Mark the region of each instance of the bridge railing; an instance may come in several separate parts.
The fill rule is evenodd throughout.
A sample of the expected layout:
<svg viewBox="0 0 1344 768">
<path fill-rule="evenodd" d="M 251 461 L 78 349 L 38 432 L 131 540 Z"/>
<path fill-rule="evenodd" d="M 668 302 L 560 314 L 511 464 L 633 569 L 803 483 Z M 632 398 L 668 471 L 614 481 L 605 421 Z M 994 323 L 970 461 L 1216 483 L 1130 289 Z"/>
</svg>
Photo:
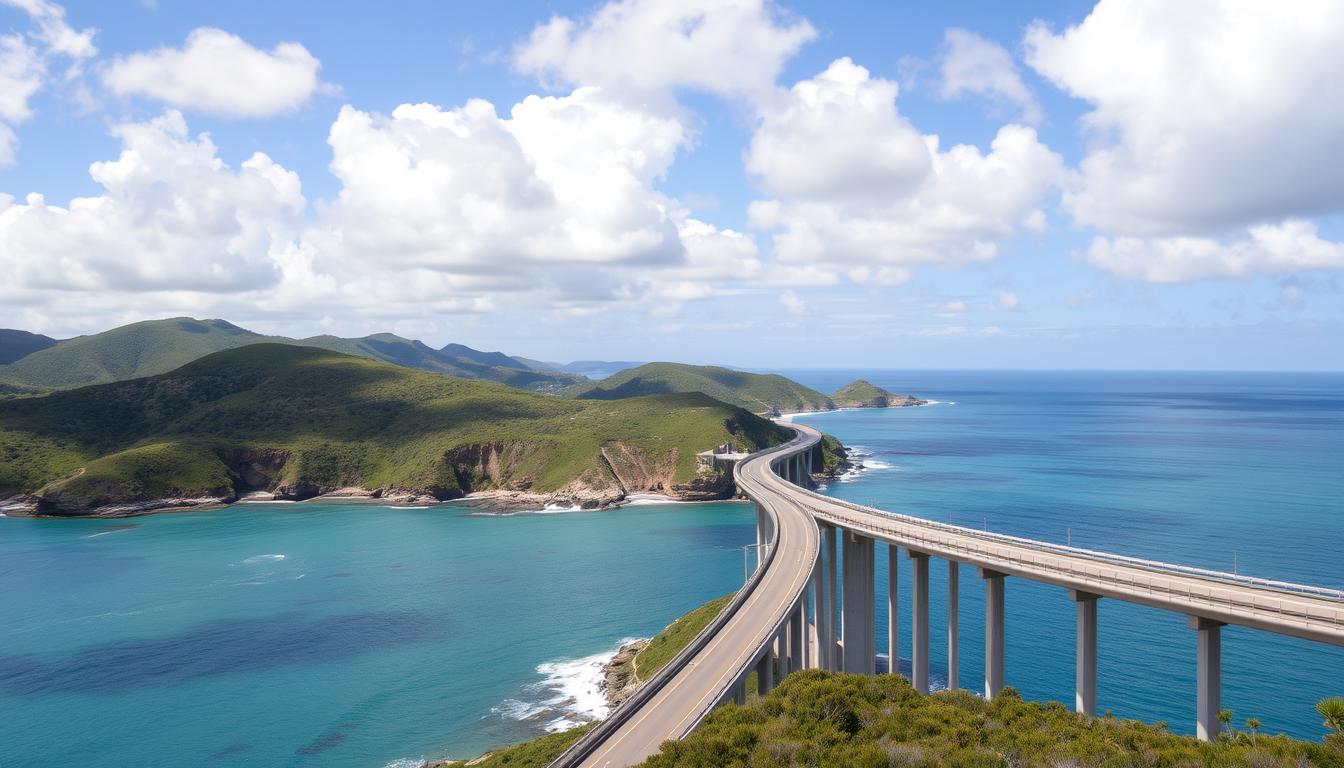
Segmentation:
<svg viewBox="0 0 1344 768">
<path fill-rule="evenodd" d="M 549 764 L 547 768 L 570 768 L 578 765 L 595 751 L 623 725 L 666 686 L 668 682 L 690 662 L 739 610 L 763 579 L 775 557 L 779 526 L 775 521 L 764 560 L 730 602 L 679 652 L 614 711 Z M 803 441 L 804 433 L 796 430 L 796 437 L 787 443 L 753 453 L 734 467 L 734 481 L 740 481 L 740 467 L 752 458 L 776 452 L 789 456 L 788 449 Z M 773 511 L 767 508 L 767 513 L 773 515 Z M 696 722 L 704 717 L 702 712 Z"/>
<path fill-rule="evenodd" d="M 1125 565 L 1137 568 L 1175 575 L 1186 575 L 1208 580 L 1304 595 L 1344 603 L 1344 590 L 1256 577 L 1146 559 L 992 532 L 891 512 L 820 494 L 806 489 L 807 494 L 821 500 L 866 514 L 877 515 L 910 525 L 944 531 L 963 537 L 970 537 L 1100 562 Z"/>
</svg>

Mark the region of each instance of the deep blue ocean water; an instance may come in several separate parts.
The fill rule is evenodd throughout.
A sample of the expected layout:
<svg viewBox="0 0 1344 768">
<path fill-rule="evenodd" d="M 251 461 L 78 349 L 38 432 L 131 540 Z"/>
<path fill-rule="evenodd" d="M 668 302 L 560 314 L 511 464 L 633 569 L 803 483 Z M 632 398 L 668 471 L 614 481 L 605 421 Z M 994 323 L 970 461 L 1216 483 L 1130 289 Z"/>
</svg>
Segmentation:
<svg viewBox="0 0 1344 768">
<path fill-rule="evenodd" d="M 156 766 L 383 766 L 400 759 L 463 757 L 526 738 L 593 706 L 592 672 L 624 637 L 649 636 L 681 613 L 741 584 L 743 545 L 753 540 L 751 507 L 740 504 L 637 506 L 618 511 L 488 516 L 452 504 L 417 510 L 335 503 L 239 506 L 223 512 L 160 515 L 117 521 L 0 519 L 0 768 L 72 764 Z M 863 451 L 867 468 L 826 492 L 930 518 L 1165 560 L 1344 587 L 1344 375 L 891 372 L 865 373 L 877 384 L 945 402 L 924 408 L 829 413 L 804 418 Z M 1102 600 L 1098 705 L 1121 716 L 1167 721 L 1180 732 L 1193 730 L 1194 634 L 1179 615 Z M 1318 738 L 1317 698 L 1344 693 L 1344 650 L 1229 627 L 1224 633 L 1224 694 L 1239 721 L 1258 715 L 1268 730 Z M 1072 700 L 1073 607 L 1062 590 L 1009 579 L 1006 678 L 1031 698 Z M 981 687 L 982 606 L 977 575 L 961 569 L 962 687 Z M 942 672 L 945 569 L 934 563 L 934 672 Z M 812 371 L 789 374 L 829 392 L 860 374 Z"/>
<path fill-rule="evenodd" d="M 1344 374 L 945 372 L 784 372 L 827 392 L 863 375 L 882 387 L 943 402 L 919 408 L 844 411 L 800 417 L 861 451 L 869 468 L 825 489 L 832 495 L 898 512 L 989 530 L 1172 562 L 1344 589 Z M 1104 599 L 1099 604 L 1098 707 L 1124 717 L 1165 721 L 1180 733 L 1194 730 L 1195 634 L 1180 615 Z M 1323 733 L 1313 704 L 1327 695 L 1344 695 L 1344 649 L 1229 626 L 1223 630 L 1223 704 L 1235 712 L 1238 728 L 1248 716 L 1260 717 L 1266 730 L 1317 739 Z M 1006 590 L 1006 678 L 1029 698 L 1073 702 L 1074 607 L 1063 589 L 1010 578 Z M 983 686 L 983 586 L 973 568 L 960 570 L 961 686 L 978 692 Z M 935 676 L 946 681 L 946 566 L 935 559 L 931 579 L 932 654 Z M 899 576 L 905 609 L 902 652 L 908 666 L 910 562 L 903 557 Z M 879 585 L 885 585 L 885 552 L 879 552 Z M 885 600 L 879 600 L 879 627 L 885 627 Z"/>
</svg>

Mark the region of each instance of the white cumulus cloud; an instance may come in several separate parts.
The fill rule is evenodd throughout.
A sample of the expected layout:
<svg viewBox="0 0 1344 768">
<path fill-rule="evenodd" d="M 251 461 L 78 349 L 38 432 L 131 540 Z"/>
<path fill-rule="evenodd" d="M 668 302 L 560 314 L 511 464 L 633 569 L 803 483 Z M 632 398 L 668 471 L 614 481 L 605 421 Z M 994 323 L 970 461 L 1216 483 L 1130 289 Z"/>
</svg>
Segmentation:
<svg viewBox="0 0 1344 768">
<path fill-rule="evenodd" d="M 1064 198 L 1064 205 L 1077 222 L 1122 235 L 1191 235 L 1344 209 L 1344 154 L 1338 150 L 1344 133 L 1344 99 L 1339 98 L 1339 77 L 1344 68 L 1344 5 L 1334 0 L 1300 0 L 1287 9 L 1268 3 L 1228 0 L 1171 3 L 1164 0 L 1101 0 L 1083 22 L 1057 32 L 1038 21 L 1024 38 L 1029 65 L 1065 91 L 1093 106 L 1085 119 L 1092 145 L 1080 166 L 1081 183 Z"/>
<path fill-rule="evenodd" d="M 514 53 L 514 65 L 518 70 L 569 85 L 595 85 L 618 91 L 654 92 L 685 87 L 731 97 L 759 98 L 773 90 L 781 66 L 805 43 L 817 36 L 808 21 L 791 17 L 767 0 L 616 0 L 604 5 L 589 17 L 581 20 L 558 16 L 535 28 Z"/>
<path fill-rule="evenodd" d="M 1128 278 L 1165 283 L 1212 279 L 1242 278 L 1256 274 L 1278 275 L 1316 269 L 1344 269 L 1344 245 L 1320 239 L 1315 224 L 1301 220 L 1290 220 L 1280 224 L 1252 226 L 1246 235 L 1226 241 L 1204 237 L 1166 237 L 1144 238 L 1133 237 L 1095 238 L 1084 255 L 1087 261 L 1111 273 Z"/>
<path fill-rule="evenodd" d="M 1009 106 L 1018 110 L 1022 122 L 1030 124 L 1038 123 L 1041 115 L 1040 107 L 1035 97 L 1022 80 L 1011 54 L 1001 45 L 964 29 L 953 28 L 946 30 L 939 58 L 940 92 L 944 98 L 954 99 L 969 94 L 981 96 L 1001 106 Z"/>
<path fill-rule="evenodd" d="M 191 137 L 181 115 L 172 111 L 148 123 L 122 125 L 114 131 L 124 147 L 118 159 L 92 164 L 89 175 L 104 189 L 99 196 L 74 198 L 64 207 L 48 204 L 41 194 L 30 194 L 22 204 L 6 197 L 0 210 L 0 280 L 5 292 L 118 294 L 151 291 L 233 292 L 265 287 L 279 280 L 277 260 L 281 252 L 291 247 L 305 207 L 298 177 L 258 152 L 233 170 L 220 160 L 208 136 Z"/>
<path fill-rule="evenodd" d="M 747 168 L 773 199 L 753 201 L 748 214 L 754 227 L 772 233 L 773 254 L 785 261 L 831 262 L 867 279 L 899 282 L 909 277 L 908 265 L 923 263 L 956 264 L 993 258 L 998 240 L 1015 232 L 1024 221 L 1030 222 L 1047 194 L 1065 179 L 1064 161 L 1040 142 L 1031 127 L 1003 125 L 985 152 L 968 144 L 943 149 L 936 135 L 923 135 L 896 109 L 897 84 L 872 75 L 848 59 L 839 59 L 818 76 L 794 84 L 787 97 L 764 112 L 746 157 Z M 887 267 L 885 271 L 851 269 L 862 264 Z"/>
<path fill-rule="evenodd" d="M 200 28 L 191 32 L 182 48 L 165 47 L 115 58 L 102 70 L 102 80 L 117 95 L 145 97 L 177 107 L 230 117 L 262 117 L 290 111 L 302 105 L 323 86 L 318 76 L 320 62 L 302 44 L 284 41 L 269 52 L 255 47 L 237 36 L 218 29 Z"/>
</svg>

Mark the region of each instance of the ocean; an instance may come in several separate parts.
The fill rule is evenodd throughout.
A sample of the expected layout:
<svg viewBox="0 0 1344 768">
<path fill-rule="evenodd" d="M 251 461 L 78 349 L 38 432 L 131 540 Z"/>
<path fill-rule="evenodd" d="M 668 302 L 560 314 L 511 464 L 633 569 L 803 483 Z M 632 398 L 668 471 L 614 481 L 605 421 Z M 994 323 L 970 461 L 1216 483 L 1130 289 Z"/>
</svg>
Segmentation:
<svg viewBox="0 0 1344 768">
<path fill-rule="evenodd" d="M 596 682 L 601 663 L 627 638 L 650 636 L 678 615 L 741 584 L 744 545 L 754 541 L 752 508 L 744 504 L 637 505 L 614 511 L 492 514 L 456 503 L 417 510 L 351 503 L 245 504 L 219 512 L 156 515 L 122 520 L 0 520 L 0 767 L 74 763 L 146 766 L 410 766 L 422 758 L 467 757 L 602 713 Z M 1041 373 L 786 371 L 802 382 L 829 391 L 862 375 L 880 386 L 940 401 L 921 408 L 846 411 L 800 417 L 849 443 L 865 468 L 827 487 L 833 495 L 958 524 L 1249 574 L 1344 587 L 1338 556 L 1344 544 L 1344 376 L 1308 374 Z M 1098 708 L 1192 732 L 1194 718 L 1194 635 L 1181 616 L 1103 599 L 1100 605 Z M 1224 632 L 1224 704 L 1243 719 L 1259 716 L 1265 730 L 1318 739 L 1317 698 L 1344 693 L 1344 650 L 1229 626 Z M 1007 681 L 1031 698 L 1072 701 L 1073 609 L 1063 590 L 1010 578 L 1007 588 Z M 962 687 L 980 688 L 982 615 L 978 577 L 961 569 Z M 935 679 L 944 682 L 945 567 L 934 562 L 931 609 Z"/>
<path fill-rule="evenodd" d="M 744 544 L 754 540 L 752 507 L 739 503 L 629 506 L 618 511 L 491 515 L 456 504 L 409 510 L 350 503 L 242 504 L 225 511 L 155 515 L 114 521 L 0 518 L 0 768 L 74 764 L 156 767 L 321 766 L 325 768 L 414 766 L 423 758 L 467 758 L 605 713 L 605 700 L 596 688 L 601 666 L 625 638 L 650 636 L 680 615 L 742 584 Z"/>
</svg>

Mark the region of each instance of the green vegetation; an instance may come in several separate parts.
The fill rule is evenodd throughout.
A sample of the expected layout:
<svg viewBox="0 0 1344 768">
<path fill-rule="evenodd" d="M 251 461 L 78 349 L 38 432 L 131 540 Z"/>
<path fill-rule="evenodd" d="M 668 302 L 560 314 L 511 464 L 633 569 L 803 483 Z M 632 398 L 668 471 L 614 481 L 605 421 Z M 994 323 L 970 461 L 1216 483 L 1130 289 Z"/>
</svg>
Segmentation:
<svg viewBox="0 0 1344 768">
<path fill-rule="evenodd" d="M 723 402 L 738 406 L 755 413 L 812 411 L 833 409 L 834 405 L 826 395 L 779 375 L 750 373 L 712 366 L 697 366 L 673 363 L 651 363 L 623 371 L 594 384 L 574 389 L 569 393 L 580 399 L 613 400 L 649 394 L 700 392 Z"/>
<path fill-rule="evenodd" d="M 29 355 L 11 364 L 0 367 L 0 379 L 32 387 L 51 389 L 74 387 L 164 373 L 208 354 L 260 341 L 264 337 L 220 320 L 199 321 L 188 318 L 174 319 L 136 323 L 93 335 L 70 339 Z"/>
<path fill-rule="evenodd" d="M 28 355 L 57 344 L 56 340 L 46 336 L 19 330 L 0 329 L 0 365 L 11 363 Z"/>
<path fill-rule="evenodd" d="M 470 379 L 499 382 L 523 388 L 550 391 L 572 386 L 583 378 L 566 373 L 536 371 L 500 353 L 486 353 L 453 343 L 438 351 L 422 343 L 386 333 L 351 339 L 329 336 L 294 339 L 261 335 L 220 320 L 197 320 L 190 318 L 176 318 L 131 324 L 94 335 L 57 342 L 0 367 L 0 394 L 25 394 L 35 390 L 61 389 L 120 381 L 165 373 L 215 352 L 265 342 L 279 342 L 326 349 L 407 367 Z"/>
<path fill-rule="evenodd" d="M 591 724 L 556 733 L 548 734 L 526 742 L 492 752 L 470 763 L 473 768 L 544 768 L 592 728 Z M 432 768 L 443 768 L 464 763 L 449 762 L 435 764 Z"/>
<path fill-rule="evenodd" d="M 1323 719 L 1323 725 L 1341 736 L 1344 736 L 1344 697 L 1332 697 L 1319 701 L 1316 707 L 1316 711 Z"/>
<path fill-rule="evenodd" d="M 686 740 L 665 742 L 660 753 L 643 764 L 649 768 L 748 766 L 852 766 L 856 768 L 898 766 L 963 766 L 969 768 L 1023 766 L 1300 766 L 1344 766 L 1344 750 L 1337 746 L 1296 741 L 1281 735 L 1238 738 L 1210 744 L 1170 733 L 1163 727 L 1110 718 L 1090 719 L 1079 716 L 1058 703 L 1040 704 L 1023 701 L 1011 687 L 990 703 L 964 690 L 920 696 L 904 678 L 889 675 L 857 676 L 808 671 L 791 675 L 770 695 L 741 706 L 730 705 L 719 708 Z"/>
<path fill-rule="evenodd" d="M 865 380 L 857 380 L 836 391 L 832 396 L 836 408 L 874 407 L 881 408 L 886 407 L 919 405 L 925 402 L 912 396 L 894 394 Z"/>
<path fill-rule="evenodd" d="M 497 489 L 574 493 L 598 501 L 615 499 L 625 491 L 654 490 L 677 494 L 721 478 L 704 478 L 693 454 L 727 440 L 752 450 L 786 440 L 784 430 L 752 414 L 697 393 L 602 401 L 577 401 L 524 392 L 501 385 L 442 376 L 332 352 L 280 344 L 256 344 L 212 354 L 167 374 L 0 402 L 0 493 L 34 493 L 52 513 L 81 514 L 95 507 L 166 497 L 215 497 L 261 488 L 300 498 L 346 486 L 455 498 L 471 491 Z"/>
<path fill-rule="evenodd" d="M 652 638 L 648 645 L 635 656 L 634 663 L 635 674 L 639 680 L 648 680 L 684 648 L 716 617 L 731 600 L 735 593 L 729 593 L 706 604 L 679 618 Z"/>
</svg>

